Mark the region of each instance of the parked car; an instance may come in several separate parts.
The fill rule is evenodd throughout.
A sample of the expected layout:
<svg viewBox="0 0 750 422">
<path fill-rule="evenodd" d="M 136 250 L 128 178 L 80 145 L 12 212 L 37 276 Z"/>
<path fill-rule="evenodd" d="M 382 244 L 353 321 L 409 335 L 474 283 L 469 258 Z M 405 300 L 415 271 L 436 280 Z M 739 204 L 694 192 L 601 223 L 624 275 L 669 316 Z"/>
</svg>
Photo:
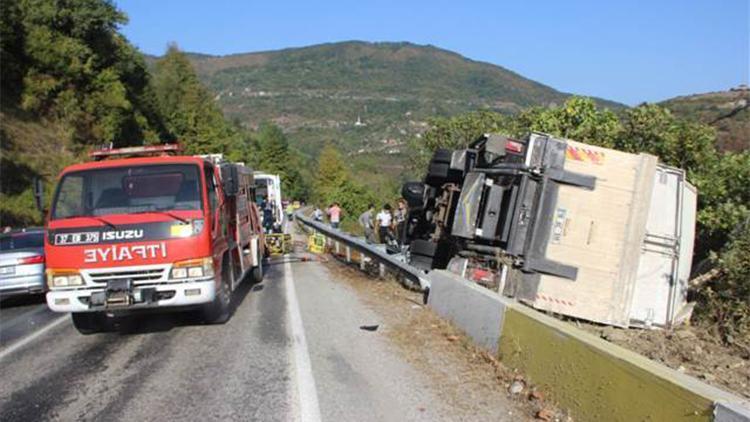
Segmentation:
<svg viewBox="0 0 750 422">
<path fill-rule="evenodd" d="M 7 233 L 0 235 L 0 296 L 41 293 L 45 291 L 45 268 L 44 245 L 44 232 L 42 228 L 28 228 Z"/>
</svg>

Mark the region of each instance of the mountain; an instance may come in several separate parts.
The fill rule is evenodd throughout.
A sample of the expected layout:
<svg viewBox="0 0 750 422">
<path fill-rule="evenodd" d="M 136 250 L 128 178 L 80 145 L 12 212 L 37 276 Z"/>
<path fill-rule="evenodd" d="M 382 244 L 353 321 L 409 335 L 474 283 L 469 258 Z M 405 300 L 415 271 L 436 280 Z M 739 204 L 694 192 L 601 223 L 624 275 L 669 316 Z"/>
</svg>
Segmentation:
<svg viewBox="0 0 750 422">
<path fill-rule="evenodd" d="M 725 91 L 682 96 L 667 100 L 659 104 L 671 110 L 673 114 L 679 117 L 708 124 L 716 128 L 717 132 L 717 145 L 720 150 L 739 151 L 750 149 L 750 88 L 742 84 L 741 86 Z"/>
<path fill-rule="evenodd" d="M 188 54 L 201 79 L 216 93 L 216 98 L 227 116 L 253 128 L 267 119 L 280 125 L 301 150 L 312 155 L 324 140 L 332 140 L 346 151 L 371 151 L 375 149 L 394 152 L 409 137 L 425 130 L 429 116 L 450 115 L 475 109 L 489 109 L 506 113 L 514 112 L 526 107 L 561 104 L 569 95 L 492 64 L 471 60 L 458 54 L 431 46 L 424 46 L 407 43 L 373 43 L 352 41 L 265 52 L 219 56 Z M 616 109 L 624 107 L 620 104 L 603 100 L 597 100 L 601 105 Z"/>
</svg>

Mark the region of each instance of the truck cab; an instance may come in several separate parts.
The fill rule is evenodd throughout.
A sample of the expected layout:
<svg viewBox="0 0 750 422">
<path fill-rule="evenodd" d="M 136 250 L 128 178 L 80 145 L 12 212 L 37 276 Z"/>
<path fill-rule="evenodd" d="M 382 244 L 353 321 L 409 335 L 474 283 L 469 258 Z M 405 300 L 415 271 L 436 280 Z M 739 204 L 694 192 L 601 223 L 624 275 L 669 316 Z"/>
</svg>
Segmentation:
<svg viewBox="0 0 750 422">
<path fill-rule="evenodd" d="M 213 157 L 172 156 L 167 154 L 178 150 L 167 146 L 98 151 L 92 154 L 97 161 L 69 166 L 60 176 L 48 216 L 44 248 L 47 259 L 46 279 L 49 290 L 46 297 L 49 308 L 57 312 L 70 312 L 76 327 L 85 334 L 106 328 L 112 317 L 152 308 L 179 310 L 201 308 L 208 322 L 223 322 L 228 319 L 231 293 L 249 271 L 257 281 L 262 277 L 263 240 L 258 211 L 252 202 L 253 195 L 252 173 L 240 164 L 225 163 Z"/>
</svg>

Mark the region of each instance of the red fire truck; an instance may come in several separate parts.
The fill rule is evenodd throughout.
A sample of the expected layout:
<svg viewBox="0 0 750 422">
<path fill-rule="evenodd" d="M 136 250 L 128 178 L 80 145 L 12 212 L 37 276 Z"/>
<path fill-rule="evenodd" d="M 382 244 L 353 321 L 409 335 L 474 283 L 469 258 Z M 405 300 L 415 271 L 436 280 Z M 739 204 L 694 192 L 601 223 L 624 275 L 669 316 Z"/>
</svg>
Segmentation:
<svg viewBox="0 0 750 422">
<path fill-rule="evenodd" d="M 75 326 L 83 335 L 107 329 L 118 316 L 150 310 L 183 310 L 200 308 L 209 323 L 222 323 L 229 319 L 231 294 L 247 274 L 257 283 L 263 277 L 264 242 L 259 212 L 254 202 L 253 172 L 242 164 L 224 161 L 220 155 L 200 156 L 181 156 L 179 145 L 167 145 L 98 150 L 91 153 L 92 162 L 68 166 L 61 174 L 47 218 L 45 245 L 47 264 L 48 306 L 55 312 L 70 312 Z"/>
</svg>

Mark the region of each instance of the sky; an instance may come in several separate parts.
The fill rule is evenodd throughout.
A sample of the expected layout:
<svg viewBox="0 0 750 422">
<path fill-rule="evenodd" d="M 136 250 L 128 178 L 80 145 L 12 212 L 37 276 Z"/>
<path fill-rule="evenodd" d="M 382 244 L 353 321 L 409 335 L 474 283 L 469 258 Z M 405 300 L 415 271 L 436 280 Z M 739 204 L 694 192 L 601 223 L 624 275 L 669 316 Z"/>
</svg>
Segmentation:
<svg viewBox="0 0 750 422">
<path fill-rule="evenodd" d="M 175 0 L 113 0 L 131 19 L 121 30 L 143 53 L 162 55 L 168 43 L 175 42 L 182 50 L 217 55 L 272 50 L 348 40 L 379 41 L 407 41 L 419 44 L 428 44 L 454 51 L 471 59 L 499 65 L 561 91 L 610 99 L 630 105 L 659 101 L 680 95 L 723 90 L 748 82 L 750 70 L 750 0 L 622 0 L 442 1 L 327 1 Z"/>
</svg>

